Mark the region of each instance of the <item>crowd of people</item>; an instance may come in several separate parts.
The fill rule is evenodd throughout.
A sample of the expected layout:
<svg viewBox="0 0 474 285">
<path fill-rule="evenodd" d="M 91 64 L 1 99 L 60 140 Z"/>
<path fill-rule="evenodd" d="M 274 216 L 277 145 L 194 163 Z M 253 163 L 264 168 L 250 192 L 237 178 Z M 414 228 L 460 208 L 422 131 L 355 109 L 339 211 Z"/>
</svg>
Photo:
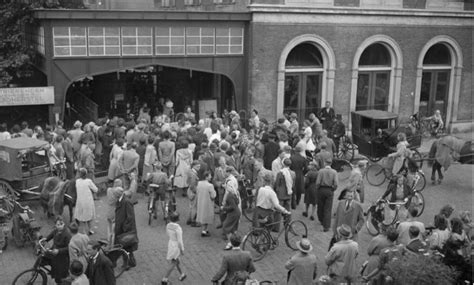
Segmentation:
<svg viewBox="0 0 474 285">
<path fill-rule="evenodd" d="M 178 120 L 174 122 L 172 106 L 164 113 L 151 118 L 148 107 L 144 105 L 135 116 L 124 118 L 106 116 L 83 126 L 82 122 L 76 121 L 71 130 L 66 130 L 61 120 L 54 126 L 29 128 L 26 122 L 14 126 L 9 134 L 5 124 L 0 124 L 0 140 L 23 136 L 32 137 L 49 142 L 48 153 L 52 162 L 65 161 L 67 179 L 75 179 L 78 197 L 74 214 L 75 222 L 66 227 L 61 217 L 57 217 L 55 230 L 46 238 L 53 241 L 51 256 L 54 278 L 58 284 L 71 272 L 74 280 L 71 284 L 115 284 L 111 262 L 101 251 L 99 242 L 88 237 L 94 234 L 89 224 L 95 218 L 94 193 L 99 190 L 94 183 L 96 168 L 106 170 L 109 186 L 107 190 L 107 227 L 109 244 L 121 244 L 131 255 L 130 267 L 136 265 L 133 253 L 138 247 L 138 236 L 134 214 L 135 193 L 142 188 L 156 195 L 164 215 L 167 196 L 174 189 L 187 198 L 186 226 L 201 228 L 201 237 L 210 237 L 209 227 L 214 224 L 214 214 L 218 212 L 218 222 L 215 227 L 222 230 L 222 237 L 226 242 L 224 249 L 232 252 L 224 257 L 221 267 L 212 278 L 212 282 L 217 282 L 226 274 L 224 284 L 231 284 L 239 278 L 247 278 L 255 269 L 249 254 L 240 249 L 241 238 L 238 233 L 242 212 L 247 206 L 242 188 L 244 182 L 252 186 L 256 202 L 252 226 L 261 226 L 262 221 L 282 221 L 281 213 L 287 215 L 304 203 L 302 215 L 312 221 L 318 218 L 324 232 L 333 231 L 330 249 L 325 258 L 329 274 L 320 278 L 321 282 L 355 282 L 360 274 L 355 262 L 360 250 L 357 241 L 364 222 L 364 212 L 361 205 L 364 201 L 364 189 L 363 172 L 367 162 L 359 161 L 353 168 L 348 182 L 338 199 L 336 210 L 333 214 L 334 193 L 338 187 L 338 174 L 331 166 L 339 147 L 340 139 L 346 132 L 342 117 L 327 103 L 319 114 L 310 114 L 307 120 L 298 121 L 296 113 L 287 114 L 271 124 L 252 109 L 249 120 L 243 120 L 235 111 L 225 112 L 220 118 L 215 111 L 199 121 L 189 106 Z M 386 284 L 386 265 L 400 254 L 422 254 L 434 249 L 444 252 L 451 250 L 445 259 L 452 263 L 457 253 L 464 261 L 470 254 L 470 242 L 472 225 L 468 211 L 448 221 L 450 214 L 441 213 L 435 217 L 435 228 L 427 239 L 425 225 L 415 220 L 417 210 L 410 207 L 408 219 L 395 228 L 384 228 L 380 234 L 371 241 L 367 250 L 370 257 L 363 278 L 373 284 Z M 316 258 L 309 239 L 303 239 L 297 244 L 299 252 L 284 265 L 289 272 L 288 284 L 309 284 L 317 278 Z M 184 253 L 183 230 L 179 222 L 180 215 L 174 211 L 166 228 L 169 238 L 167 258 L 169 266 L 161 284 L 169 284 L 170 275 L 176 268 L 182 281 L 186 276 L 179 257 Z M 398 136 L 397 151 L 393 153 L 395 178 L 383 196 L 391 195 L 394 200 L 406 198 L 409 194 L 409 171 L 400 171 L 410 164 L 405 135 Z M 281 224 L 277 223 L 273 230 L 278 231 Z M 151 189 L 150 184 L 159 185 Z"/>
</svg>

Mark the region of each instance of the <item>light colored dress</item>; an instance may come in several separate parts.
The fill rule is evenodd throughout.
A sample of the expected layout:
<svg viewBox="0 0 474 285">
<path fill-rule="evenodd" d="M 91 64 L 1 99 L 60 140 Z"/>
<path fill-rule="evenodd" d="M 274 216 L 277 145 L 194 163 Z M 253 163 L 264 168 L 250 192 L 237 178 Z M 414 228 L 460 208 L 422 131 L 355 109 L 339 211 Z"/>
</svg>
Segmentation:
<svg viewBox="0 0 474 285">
<path fill-rule="evenodd" d="M 199 181 L 196 188 L 197 198 L 197 215 L 196 222 L 203 224 L 212 224 L 214 220 L 214 204 L 213 200 L 216 196 L 216 193 L 212 184 L 207 181 Z"/>
<path fill-rule="evenodd" d="M 190 169 L 190 167 L 192 160 L 192 155 L 191 151 L 187 148 L 183 149 L 180 149 L 176 151 L 176 169 L 174 181 L 174 185 L 179 188 L 185 188 L 189 186 L 187 181 Z"/>
<path fill-rule="evenodd" d="M 144 160 L 143 170 L 142 181 L 146 181 L 148 174 L 152 173 L 153 171 L 153 164 L 155 164 L 156 163 L 158 159 L 157 152 L 153 144 L 149 144 L 146 148 Z"/>
<path fill-rule="evenodd" d="M 115 144 L 114 144 L 110 154 L 110 163 L 108 171 L 108 178 L 109 180 L 113 180 L 120 175 L 119 164 L 119 162 L 118 164 L 120 158 L 123 153 L 123 149 L 117 145 Z"/>
<path fill-rule="evenodd" d="M 397 145 L 397 150 L 396 152 L 389 155 L 389 157 L 390 157 L 394 158 L 394 162 L 392 170 L 392 174 L 394 175 L 398 174 L 399 171 L 403 165 L 403 163 L 406 157 L 407 157 L 408 151 L 407 152 L 408 142 L 406 141 L 400 141 Z"/>
<path fill-rule="evenodd" d="M 89 239 L 88 235 L 80 233 L 77 233 L 71 237 L 68 248 L 69 254 L 69 260 L 71 265 L 72 261 L 77 260 L 81 262 L 83 266 L 84 270 L 84 272 L 87 267 L 88 263 L 88 259 L 86 253 L 87 249 L 87 245 L 89 241 Z"/>
<path fill-rule="evenodd" d="M 84 179 L 80 178 L 76 180 L 76 187 L 77 195 L 76 206 L 74 210 L 74 216 L 78 221 L 83 222 L 91 221 L 95 216 L 95 207 L 92 192 L 97 192 L 98 190 L 97 186 L 88 178 Z"/>
<path fill-rule="evenodd" d="M 182 229 L 180 225 L 176 223 L 171 222 L 167 224 L 166 228 L 167 234 L 169 238 L 167 256 L 167 260 L 169 260 L 178 259 L 178 258 L 183 250 L 184 252 L 184 246 L 182 236 Z"/>
</svg>

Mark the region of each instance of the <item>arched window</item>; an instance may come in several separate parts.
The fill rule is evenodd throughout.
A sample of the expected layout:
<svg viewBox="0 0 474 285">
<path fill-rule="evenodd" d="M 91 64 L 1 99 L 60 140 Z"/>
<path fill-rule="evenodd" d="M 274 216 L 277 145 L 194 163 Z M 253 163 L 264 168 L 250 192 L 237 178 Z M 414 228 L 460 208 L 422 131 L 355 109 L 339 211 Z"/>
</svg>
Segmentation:
<svg viewBox="0 0 474 285">
<path fill-rule="evenodd" d="M 421 116 L 431 116 L 436 110 L 440 110 L 445 121 L 446 121 L 447 106 L 452 64 L 451 55 L 448 46 L 442 43 L 438 43 L 429 48 L 423 59 L 423 70 L 421 84 L 419 108 L 419 112 Z"/>
<path fill-rule="evenodd" d="M 323 65 L 323 58 L 320 50 L 315 44 L 308 42 L 304 42 L 294 47 L 290 52 L 286 60 L 285 67 L 284 94 L 284 112 L 293 113 L 297 113 L 298 117 L 302 119 L 308 117 L 310 113 L 317 113 L 321 106 L 322 81 L 324 68 Z"/>
<path fill-rule="evenodd" d="M 384 44 L 380 43 L 374 43 L 366 48 L 359 59 L 357 89 L 356 110 L 365 110 L 369 109 L 388 110 L 390 86 L 390 75 L 392 67 L 390 52 Z"/>
</svg>

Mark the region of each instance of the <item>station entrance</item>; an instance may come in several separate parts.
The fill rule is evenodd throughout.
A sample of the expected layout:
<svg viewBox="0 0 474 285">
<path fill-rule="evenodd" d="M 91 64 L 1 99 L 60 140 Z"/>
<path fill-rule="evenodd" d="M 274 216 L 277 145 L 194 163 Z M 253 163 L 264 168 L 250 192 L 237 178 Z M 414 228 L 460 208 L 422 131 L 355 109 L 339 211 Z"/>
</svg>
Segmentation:
<svg viewBox="0 0 474 285">
<path fill-rule="evenodd" d="M 99 118 L 107 115 L 112 116 L 126 117 L 131 113 L 137 117 L 140 108 L 146 103 L 150 110 L 151 117 L 159 115 L 163 112 L 163 105 L 168 101 L 173 102 L 175 118 L 185 110 L 185 106 L 190 106 L 197 118 L 204 118 L 207 112 L 214 111 L 220 114 L 225 109 L 234 109 L 236 105 L 235 89 L 231 80 L 223 75 L 186 69 L 155 65 L 84 77 L 71 83 L 66 94 L 65 114 L 64 118 L 66 125 L 72 125 L 76 119 L 84 122 L 95 121 Z"/>
</svg>

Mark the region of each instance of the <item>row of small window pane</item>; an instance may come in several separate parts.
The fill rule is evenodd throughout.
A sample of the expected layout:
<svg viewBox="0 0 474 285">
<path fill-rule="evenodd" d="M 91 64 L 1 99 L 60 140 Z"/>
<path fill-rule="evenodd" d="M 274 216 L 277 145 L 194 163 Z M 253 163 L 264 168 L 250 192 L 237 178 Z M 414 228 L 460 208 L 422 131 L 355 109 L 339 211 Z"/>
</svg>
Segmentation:
<svg viewBox="0 0 474 285">
<path fill-rule="evenodd" d="M 152 38 L 152 27 L 91 27 L 87 28 L 88 34 L 86 37 L 86 29 L 82 27 L 53 27 L 54 52 L 55 56 L 103 56 L 138 55 L 153 55 L 152 47 L 153 45 Z M 155 51 L 157 55 L 182 55 L 187 54 L 191 55 L 204 54 L 243 54 L 243 29 L 237 28 L 167 27 L 155 27 Z"/>
</svg>

